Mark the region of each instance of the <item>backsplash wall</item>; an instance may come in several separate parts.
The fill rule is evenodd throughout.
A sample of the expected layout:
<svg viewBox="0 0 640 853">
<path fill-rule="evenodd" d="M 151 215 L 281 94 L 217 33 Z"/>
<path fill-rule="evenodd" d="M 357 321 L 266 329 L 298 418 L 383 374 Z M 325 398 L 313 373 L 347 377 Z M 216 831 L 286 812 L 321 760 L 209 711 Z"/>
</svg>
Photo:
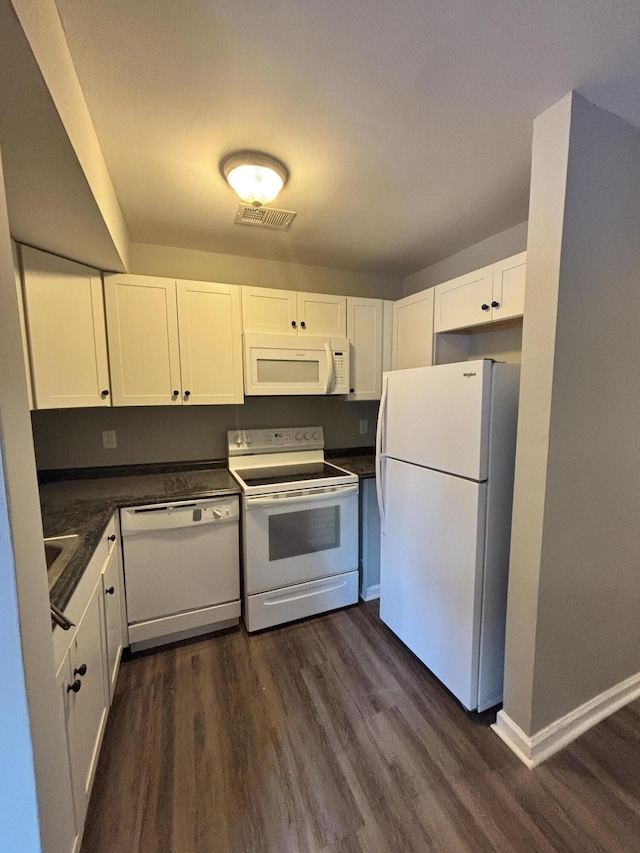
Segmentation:
<svg viewBox="0 0 640 853">
<path fill-rule="evenodd" d="M 231 429 L 322 425 L 324 429 L 326 449 L 370 446 L 374 444 L 378 401 L 348 402 L 340 397 L 257 397 L 247 398 L 243 405 L 216 406 L 132 407 L 44 410 L 31 412 L 37 465 L 39 469 L 86 467 L 226 458 L 226 432 Z M 102 449 L 102 430 L 116 430 L 117 449 L 107 450 Z M 360 420 L 368 420 L 368 434 L 359 434 Z"/>
</svg>

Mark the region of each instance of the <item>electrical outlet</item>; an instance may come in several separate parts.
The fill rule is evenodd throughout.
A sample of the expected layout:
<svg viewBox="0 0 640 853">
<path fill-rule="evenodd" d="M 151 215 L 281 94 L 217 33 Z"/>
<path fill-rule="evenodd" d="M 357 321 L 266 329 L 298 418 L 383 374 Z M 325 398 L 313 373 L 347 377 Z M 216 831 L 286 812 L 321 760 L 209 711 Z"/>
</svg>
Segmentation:
<svg viewBox="0 0 640 853">
<path fill-rule="evenodd" d="M 359 433 L 362 435 L 367 434 L 369 430 L 369 426 L 368 421 L 367 419 L 361 419 L 359 422 Z"/>
<path fill-rule="evenodd" d="M 103 449 L 117 449 L 116 430 L 103 430 L 102 433 L 102 443 Z"/>
</svg>

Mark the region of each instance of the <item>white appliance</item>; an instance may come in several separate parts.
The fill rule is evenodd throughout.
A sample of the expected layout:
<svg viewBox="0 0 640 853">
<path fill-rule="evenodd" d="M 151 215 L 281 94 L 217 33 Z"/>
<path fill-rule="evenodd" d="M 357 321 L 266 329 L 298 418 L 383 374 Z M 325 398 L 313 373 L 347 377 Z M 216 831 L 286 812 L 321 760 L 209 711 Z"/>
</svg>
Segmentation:
<svg viewBox="0 0 640 853">
<path fill-rule="evenodd" d="M 349 394 L 349 344 L 347 339 L 244 333 L 244 365 L 245 395 L 310 395 Z"/>
<path fill-rule="evenodd" d="M 376 471 L 381 524 L 381 618 L 468 710 L 484 710 L 502 701 L 506 604 L 519 380 L 519 366 L 482 360 L 384 373 L 376 442 Z"/>
<path fill-rule="evenodd" d="M 324 460 L 323 427 L 228 431 L 229 469 L 243 490 L 243 617 L 248 631 L 252 632 L 355 603 L 358 599 L 358 477 Z"/>
<path fill-rule="evenodd" d="M 133 651 L 151 647 L 238 624 L 240 615 L 239 526 L 239 500 L 237 495 L 215 498 L 120 509 L 129 642 Z"/>
</svg>

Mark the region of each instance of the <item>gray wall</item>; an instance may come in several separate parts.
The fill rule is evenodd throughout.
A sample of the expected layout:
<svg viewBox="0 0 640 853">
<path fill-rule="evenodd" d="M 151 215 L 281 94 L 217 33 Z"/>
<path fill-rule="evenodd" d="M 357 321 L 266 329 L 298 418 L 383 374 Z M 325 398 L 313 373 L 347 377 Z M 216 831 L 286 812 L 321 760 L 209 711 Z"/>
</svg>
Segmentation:
<svg viewBox="0 0 640 853">
<path fill-rule="evenodd" d="M 287 262 L 137 243 L 131 243 L 131 273 L 269 287 L 294 290 L 389 299 L 399 299 L 402 295 L 402 280 L 398 278 Z"/>
<path fill-rule="evenodd" d="M 324 426 L 326 448 L 373 446 L 378 402 L 346 402 L 342 397 L 247 397 L 244 405 L 226 406 L 162 407 L 138 407 L 44 410 L 31 413 L 38 468 L 43 469 L 206 459 L 226 458 L 226 431 L 235 428 L 319 425 Z M 103 451 L 101 431 L 105 429 L 116 429 L 118 447 L 114 450 Z M 369 432 L 361 436 L 359 429 L 361 418 L 368 421 Z"/>
<path fill-rule="evenodd" d="M 439 262 L 405 277 L 403 284 L 403 296 L 407 296 L 478 269 L 526 250 L 527 246 L 527 223 L 523 222 L 509 229 L 471 246 Z"/>
<path fill-rule="evenodd" d="M 535 120 L 529 229 L 528 268 L 508 612 L 505 698 L 504 711 L 529 736 L 610 688 L 640 672 L 640 340 L 640 131 L 573 94 Z"/>
</svg>

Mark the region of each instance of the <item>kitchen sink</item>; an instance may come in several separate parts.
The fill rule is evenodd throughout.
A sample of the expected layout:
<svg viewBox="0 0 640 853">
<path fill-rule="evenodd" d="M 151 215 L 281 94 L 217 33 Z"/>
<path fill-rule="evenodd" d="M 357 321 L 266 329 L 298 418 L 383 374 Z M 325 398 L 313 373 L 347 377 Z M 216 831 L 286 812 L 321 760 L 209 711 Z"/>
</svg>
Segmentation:
<svg viewBox="0 0 640 853">
<path fill-rule="evenodd" d="M 74 554 L 78 546 L 80 540 L 78 535 L 72 533 L 72 535 L 44 538 L 45 553 L 48 576 L 48 582 L 49 590 L 51 590 Z"/>
</svg>

